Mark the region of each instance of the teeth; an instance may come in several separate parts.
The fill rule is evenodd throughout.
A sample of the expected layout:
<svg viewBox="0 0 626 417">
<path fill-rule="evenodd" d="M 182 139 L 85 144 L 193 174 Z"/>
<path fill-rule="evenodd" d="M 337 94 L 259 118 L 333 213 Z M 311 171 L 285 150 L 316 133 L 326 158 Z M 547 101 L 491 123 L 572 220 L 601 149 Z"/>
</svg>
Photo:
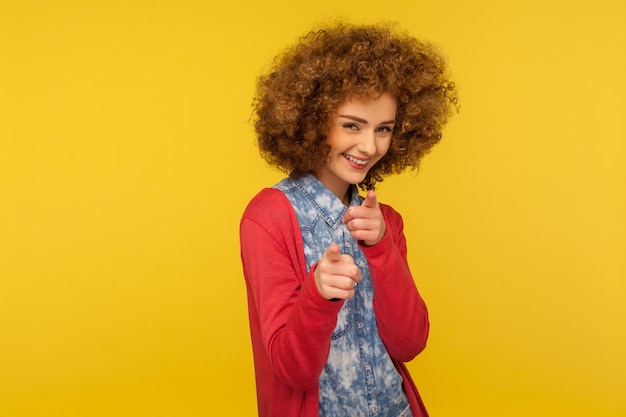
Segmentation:
<svg viewBox="0 0 626 417">
<path fill-rule="evenodd" d="M 366 165 L 368 162 L 368 160 L 365 160 L 357 159 L 347 154 L 344 154 L 344 157 L 352 162 L 357 164 L 360 165 Z"/>
</svg>

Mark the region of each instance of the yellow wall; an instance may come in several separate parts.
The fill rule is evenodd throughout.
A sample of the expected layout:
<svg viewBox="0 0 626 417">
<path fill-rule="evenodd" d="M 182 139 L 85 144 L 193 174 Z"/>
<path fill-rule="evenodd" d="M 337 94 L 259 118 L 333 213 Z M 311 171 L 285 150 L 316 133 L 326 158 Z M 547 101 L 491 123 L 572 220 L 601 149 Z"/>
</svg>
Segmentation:
<svg viewBox="0 0 626 417">
<path fill-rule="evenodd" d="M 418 177 L 411 173 L 383 182 L 380 197 L 405 215 L 412 269 L 431 310 L 432 332 L 428 349 L 409 365 L 433 416 L 625 416 L 626 412 L 626 7 L 623 1 L 478 0 L 265 2 L 242 1 L 0 1 L 0 416 L 202 416 L 253 415 L 256 408 L 244 284 L 238 257 L 238 221 L 246 202 L 262 187 L 271 185 L 282 176 L 259 160 L 248 121 L 255 78 L 276 53 L 316 22 L 341 15 L 356 21 L 394 20 L 418 36 L 439 42 L 446 51 L 460 88 L 462 112 L 452 119 L 443 142 L 428 156 Z"/>
</svg>

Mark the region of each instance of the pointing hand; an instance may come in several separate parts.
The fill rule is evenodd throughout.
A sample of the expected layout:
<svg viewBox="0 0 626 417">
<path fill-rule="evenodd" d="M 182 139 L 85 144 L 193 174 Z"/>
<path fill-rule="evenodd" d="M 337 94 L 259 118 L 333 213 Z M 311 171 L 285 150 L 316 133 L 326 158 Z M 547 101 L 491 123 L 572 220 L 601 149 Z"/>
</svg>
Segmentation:
<svg viewBox="0 0 626 417">
<path fill-rule="evenodd" d="M 318 263 L 314 273 L 315 281 L 320 294 L 327 299 L 348 299 L 354 296 L 354 289 L 362 277 L 361 272 L 354 260 L 350 255 L 340 253 L 339 245 L 335 244 L 329 246 Z"/>
<path fill-rule="evenodd" d="M 369 190 L 361 206 L 353 206 L 349 207 L 343 219 L 343 223 L 345 223 L 347 228 L 355 239 L 363 241 L 368 246 L 372 246 L 378 243 L 384 236 L 386 229 L 386 225 L 375 194 L 374 190 Z"/>
</svg>

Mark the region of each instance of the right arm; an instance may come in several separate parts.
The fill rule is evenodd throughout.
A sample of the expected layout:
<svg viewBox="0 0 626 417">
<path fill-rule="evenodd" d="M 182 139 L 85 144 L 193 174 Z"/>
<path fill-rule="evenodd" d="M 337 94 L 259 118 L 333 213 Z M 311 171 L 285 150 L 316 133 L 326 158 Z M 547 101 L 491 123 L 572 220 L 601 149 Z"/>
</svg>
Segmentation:
<svg viewBox="0 0 626 417">
<path fill-rule="evenodd" d="M 253 200 L 242 220 L 240 227 L 241 256 L 250 299 L 250 308 L 255 308 L 261 337 L 261 342 L 274 371 L 285 382 L 296 389 L 306 390 L 315 386 L 327 360 L 332 332 L 336 325 L 337 315 L 344 302 L 333 302 L 326 299 L 319 292 L 314 279 L 315 267 L 306 276 L 301 241 L 294 233 L 300 233 L 295 216 L 288 201 L 280 191 L 276 191 L 282 198 L 266 193 L 266 201 Z"/>
</svg>

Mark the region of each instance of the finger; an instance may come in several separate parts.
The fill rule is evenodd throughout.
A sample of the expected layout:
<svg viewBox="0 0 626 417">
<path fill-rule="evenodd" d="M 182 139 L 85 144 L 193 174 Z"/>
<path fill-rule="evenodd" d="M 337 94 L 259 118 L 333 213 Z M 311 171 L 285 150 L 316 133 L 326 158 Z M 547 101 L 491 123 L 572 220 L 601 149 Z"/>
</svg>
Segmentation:
<svg viewBox="0 0 626 417">
<path fill-rule="evenodd" d="M 328 299 L 339 301 L 337 300 L 346 300 L 354 297 L 356 292 L 354 288 L 348 289 L 344 289 L 334 288 L 331 290 L 329 290 L 330 297 L 332 297 Z"/>
<path fill-rule="evenodd" d="M 342 254 L 341 257 L 342 264 L 340 270 L 337 270 L 337 274 L 348 277 L 352 280 L 356 282 L 361 281 L 362 277 L 361 270 L 356 264 L 354 260 L 351 256 L 346 254 Z"/>
<path fill-rule="evenodd" d="M 374 190 L 369 190 L 367 193 L 365 198 L 362 204 L 363 207 L 374 208 L 376 208 L 378 203 L 377 204 L 377 199 L 376 194 Z"/>
<path fill-rule="evenodd" d="M 380 225 L 380 221 L 377 220 L 377 219 L 361 218 L 351 220 L 346 224 L 346 228 L 351 232 L 359 231 L 359 230 L 367 232 L 368 231 L 373 231 L 377 229 Z"/>
<path fill-rule="evenodd" d="M 352 206 L 348 208 L 341 221 L 345 224 L 347 224 L 355 219 L 361 218 L 365 216 L 370 208 L 362 205 L 363 206 Z"/>
<path fill-rule="evenodd" d="M 353 290 L 357 285 L 358 284 L 356 280 L 351 279 L 347 279 L 345 283 L 345 285 L 344 289 L 347 290 Z"/>
<path fill-rule="evenodd" d="M 324 255 L 328 260 L 333 262 L 337 262 L 341 261 L 341 255 L 339 245 L 335 243 L 332 243 L 327 249 Z"/>
<path fill-rule="evenodd" d="M 354 292 L 358 284 L 356 280 L 351 279 L 347 277 L 343 277 L 343 279 L 337 281 L 337 282 L 333 287 L 329 288 L 329 292 L 332 292 L 338 298 L 346 299 L 354 296 Z"/>
<path fill-rule="evenodd" d="M 351 255 L 347 254 L 341 254 L 340 256 L 340 260 L 344 263 L 348 264 L 352 264 L 355 265 L 355 261 L 353 257 Z"/>
</svg>

